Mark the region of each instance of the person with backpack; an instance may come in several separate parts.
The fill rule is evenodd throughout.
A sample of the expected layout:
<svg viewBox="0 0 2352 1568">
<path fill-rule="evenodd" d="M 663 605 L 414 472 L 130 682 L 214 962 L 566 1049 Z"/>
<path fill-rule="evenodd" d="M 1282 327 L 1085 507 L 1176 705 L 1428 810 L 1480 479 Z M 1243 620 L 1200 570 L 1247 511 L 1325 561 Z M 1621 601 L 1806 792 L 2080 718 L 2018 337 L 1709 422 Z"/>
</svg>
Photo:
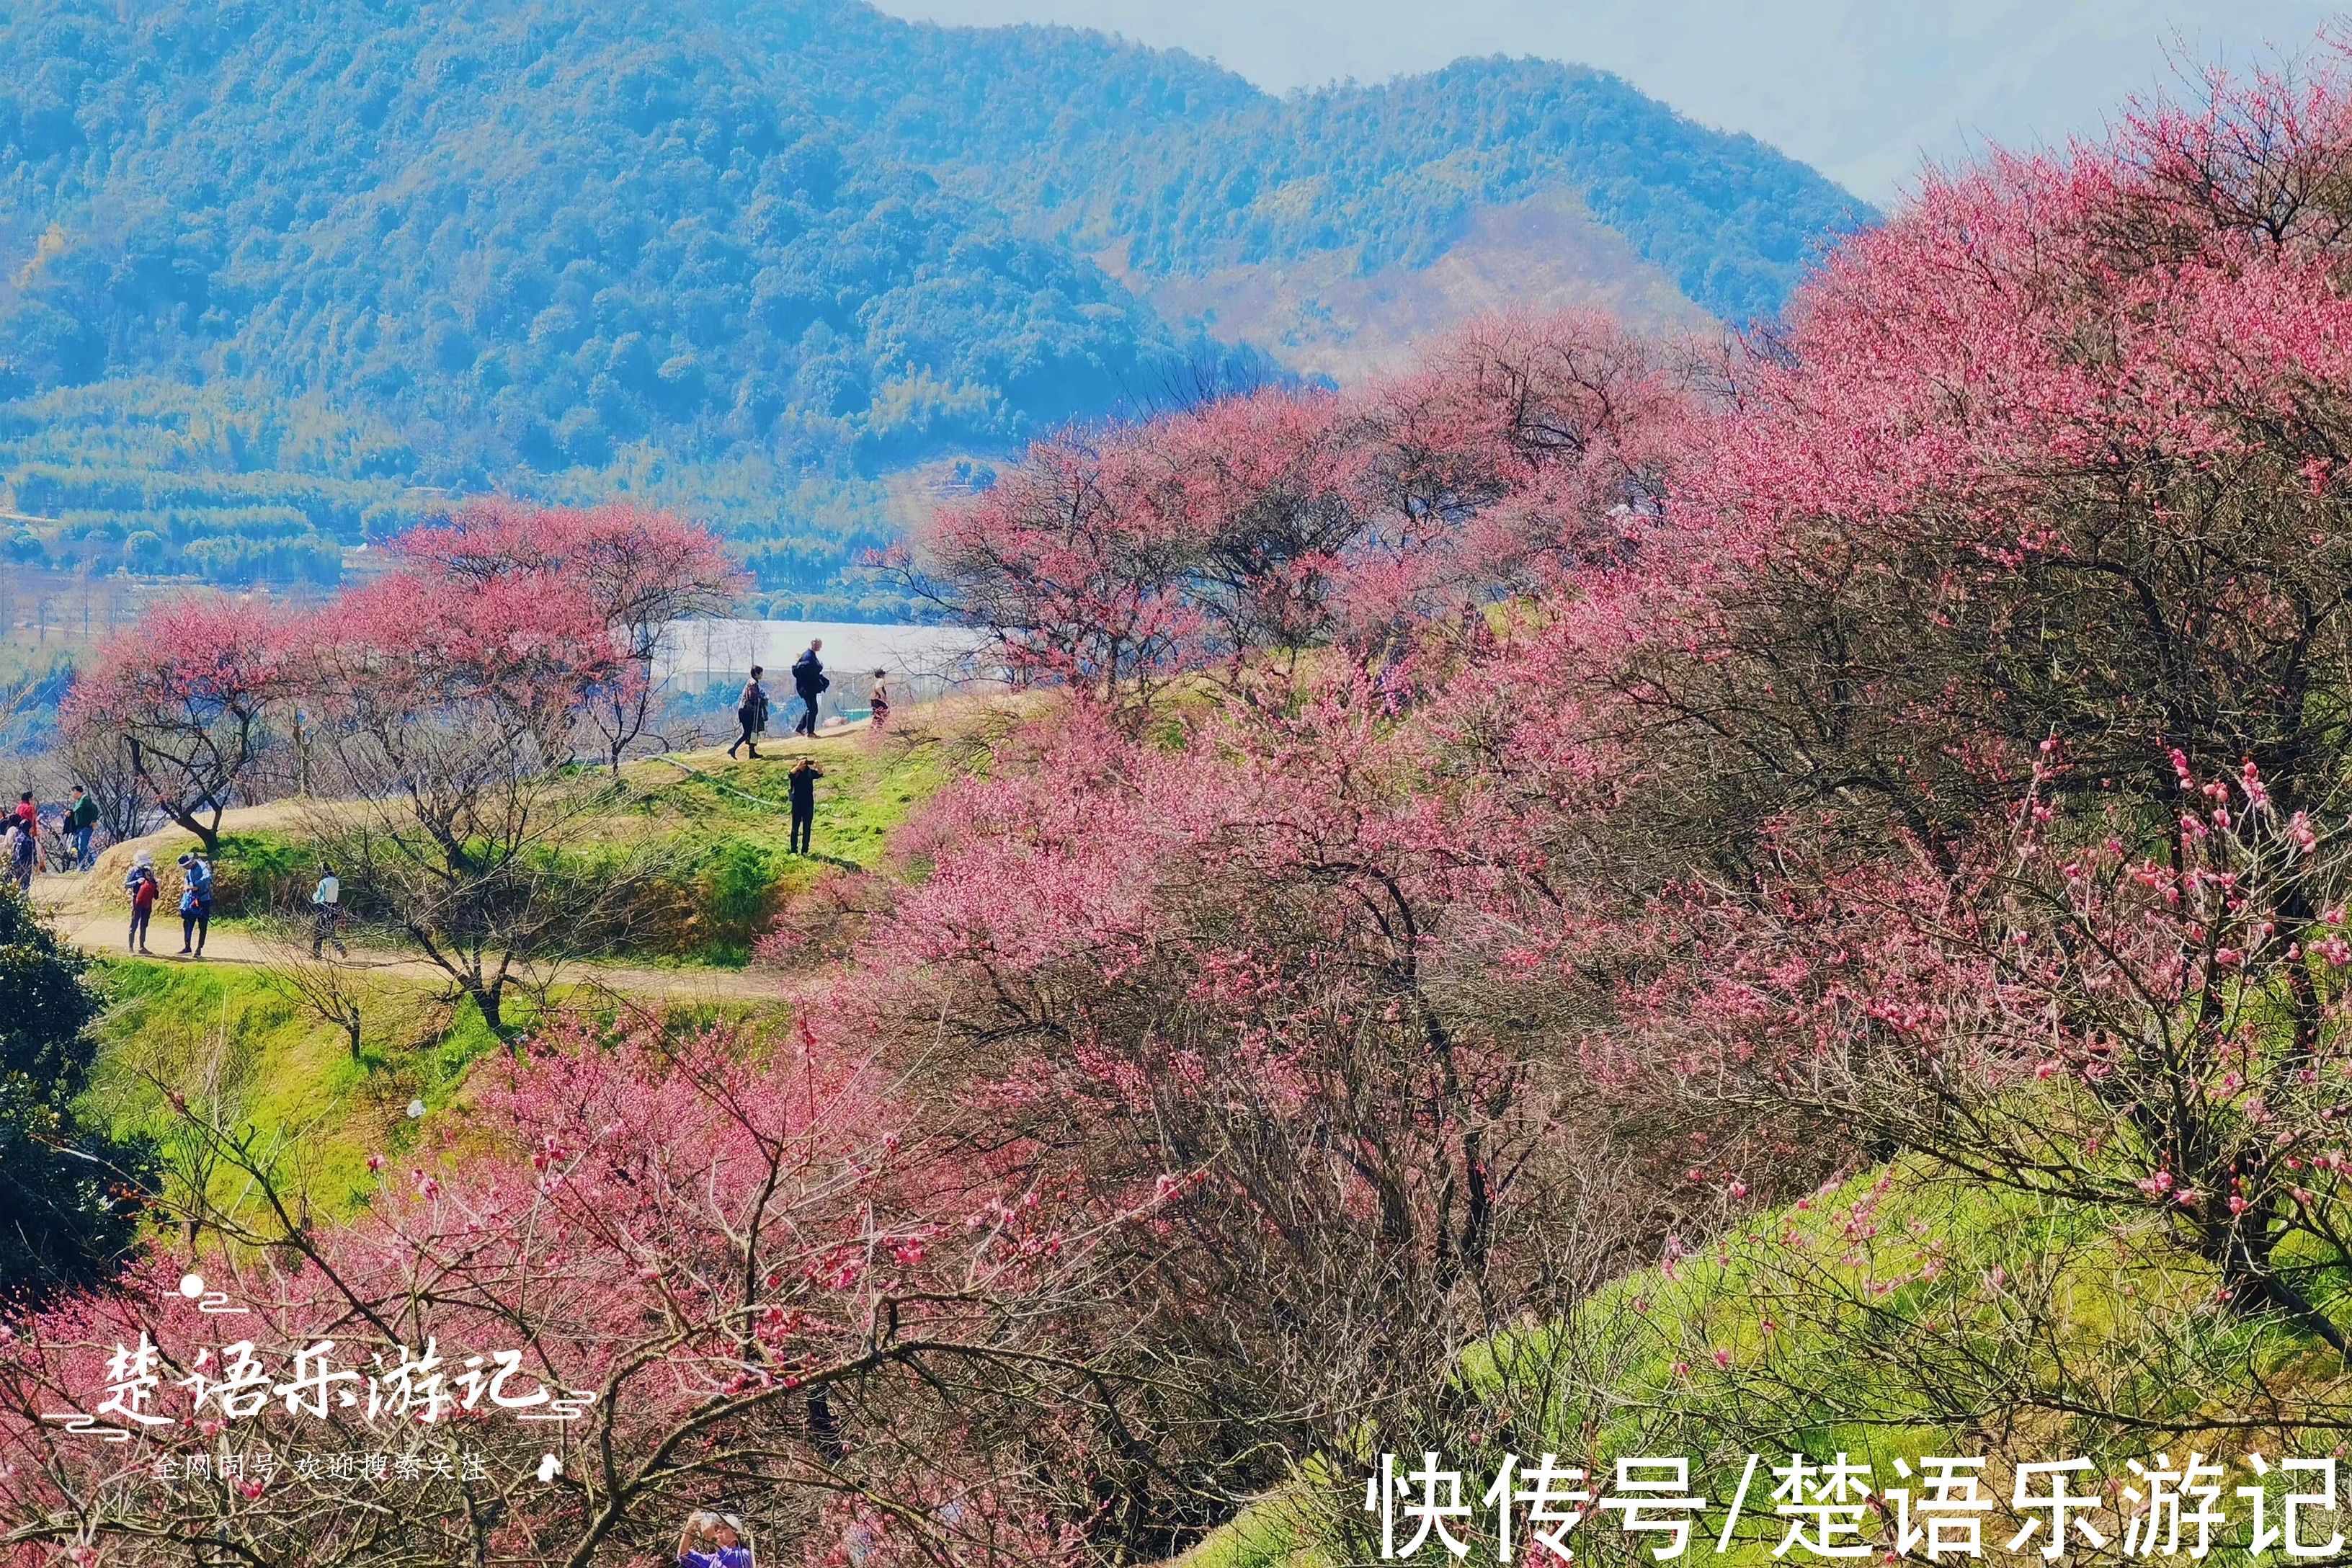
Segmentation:
<svg viewBox="0 0 2352 1568">
<path fill-rule="evenodd" d="M 213 872 L 199 852 L 191 851 L 181 856 L 177 863 L 184 873 L 184 890 L 179 907 L 184 924 L 184 944 L 179 955 L 202 958 L 213 902 Z"/>
<path fill-rule="evenodd" d="M 331 865 L 322 859 L 320 865 L 320 877 L 313 892 L 314 932 L 311 954 L 313 958 L 321 957 L 324 944 L 331 940 L 344 957 L 349 958 L 349 950 L 340 935 L 340 885 Z"/>
<path fill-rule="evenodd" d="M 141 850 L 122 883 L 131 901 L 130 927 L 125 951 L 148 955 L 147 935 L 152 910 L 160 896 L 160 882 L 154 870 L 152 852 Z"/>
<path fill-rule="evenodd" d="M 740 728 L 740 737 L 728 747 L 728 755 L 734 758 L 738 746 L 748 746 L 750 758 L 757 759 L 756 738 L 765 728 L 769 712 L 769 702 L 761 679 L 764 672 L 762 666 L 753 665 L 740 699 L 736 713 Z"/>
<path fill-rule="evenodd" d="M 100 815 L 97 802 L 81 785 L 76 784 L 71 790 L 72 804 L 64 819 L 64 828 L 73 846 L 74 869 L 87 873 L 95 868 L 91 840 Z"/>
<path fill-rule="evenodd" d="M 790 846 L 792 852 L 804 855 L 809 853 L 813 831 L 814 783 L 824 775 L 804 756 L 798 760 L 787 776 L 791 814 Z"/>
<path fill-rule="evenodd" d="M 11 820 L 7 832 L 6 843 L 9 877 L 20 894 L 28 896 L 36 868 L 37 846 L 33 830 L 22 818 Z"/>
<path fill-rule="evenodd" d="M 24 878 L 22 885 L 29 888 L 30 870 L 37 870 L 40 858 L 39 833 L 41 825 L 39 808 L 31 792 L 21 793 L 16 810 L 16 820 L 22 829 L 26 852 L 30 864 L 27 875 Z"/>
<path fill-rule="evenodd" d="M 818 701 L 821 693 L 831 685 L 819 655 L 822 645 L 821 639 L 813 639 L 808 647 L 791 668 L 796 690 L 805 706 L 803 713 L 795 727 L 795 732 L 814 739 L 816 732 Z"/>
</svg>

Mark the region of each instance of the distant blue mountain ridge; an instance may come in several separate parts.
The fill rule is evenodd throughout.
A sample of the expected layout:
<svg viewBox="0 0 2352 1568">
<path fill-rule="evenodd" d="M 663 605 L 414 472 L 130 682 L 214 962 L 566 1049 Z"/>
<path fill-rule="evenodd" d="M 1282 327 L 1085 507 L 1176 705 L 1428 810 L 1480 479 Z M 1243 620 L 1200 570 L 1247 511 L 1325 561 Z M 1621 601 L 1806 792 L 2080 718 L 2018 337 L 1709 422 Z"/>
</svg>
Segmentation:
<svg viewBox="0 0 2352 1568">
<path fill-rule="evenodd" d="M 1873 215 L 1816 173 L 1754 141 L 1700 128 L 1601 72 L 1530 60 L 1473 60 L 1392 83 L 1275 99 L 1199 58 L 1063 28 L 953 29 L 897 21 L 852 0 L 491 0 L 465 5 L 409 1 L 18 0 L 0 20 L 0 499 L 31 518 L 5 545 L 15 558 L 243 582 L 334 577 L 349 547 L 409 524 L 453 494 L 495 487 L 555 498 L 636 489 L 703 510 L 739 540 L 763 583 L 845 614 L 844 571 L 905 522 L 900 470 L 951 456 L 1000 454 L 1059 424 L 1134 412 L 1185 369 L 1254 375 L 1255 346 L 1160 302 L 1159 282 L 1315 258 L 1356 275 L 1431 268 L 1481 210 L 1536 197 L 1576 203 L 1700 308 L 1732 321 L 1777 311 L 1815 247 Z"/>
<path fill-rule="evenodd" d="M 1872 220 L 1874 210 L 1812 169 L 1748 135 L 1719 132 L 1687 120 L 1606 71 L 1528 58 L 1464 59 L 1437 71 L 1367 88 L 1351 84 L 1280 99 L 1199 58 L 1060 27 L 951 28 L 896 21 L 864 6 L 770 4 L 740 5 L 736 24 L 765 43 L 819 108 L 882 139 L 899 155 L 1082 245 L 1130 242 L 1132 260 L 1150 271 L 1180 273 L 1334 249 L 1360 249 L 1363 268 L 1433 261 L 1469 207 L 1554 189 L 1570 190 L 1712 314 L 1735 322 L 1775 314 L 1822 243 Z M 857 68 L 879 54 L 898 67 L 885 76 Z"/>
</svg>

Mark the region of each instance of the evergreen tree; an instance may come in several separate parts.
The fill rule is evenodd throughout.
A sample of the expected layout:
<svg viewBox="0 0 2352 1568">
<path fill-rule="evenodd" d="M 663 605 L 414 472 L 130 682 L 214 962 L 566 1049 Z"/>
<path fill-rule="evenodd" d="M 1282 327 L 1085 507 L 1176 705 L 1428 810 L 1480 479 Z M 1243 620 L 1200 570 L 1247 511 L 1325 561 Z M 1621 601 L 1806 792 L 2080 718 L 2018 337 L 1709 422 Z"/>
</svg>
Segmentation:
<svg viewBox="0 0 2352 1568">
<path fill-rule="evenodd" d="M 100 1000 L 86 978 L 87 961 L 68 948 L 16 896 L 0 895 L 0 1300 L 39 1299 L 65 1288 L 96 1282 L 110 1275 L 133 1242 L 147 1163 L 143 1152 L 80 1124 L 72 1103 L 86 1083 L 96 1047 L 89 1029 Z"/>
</svg>

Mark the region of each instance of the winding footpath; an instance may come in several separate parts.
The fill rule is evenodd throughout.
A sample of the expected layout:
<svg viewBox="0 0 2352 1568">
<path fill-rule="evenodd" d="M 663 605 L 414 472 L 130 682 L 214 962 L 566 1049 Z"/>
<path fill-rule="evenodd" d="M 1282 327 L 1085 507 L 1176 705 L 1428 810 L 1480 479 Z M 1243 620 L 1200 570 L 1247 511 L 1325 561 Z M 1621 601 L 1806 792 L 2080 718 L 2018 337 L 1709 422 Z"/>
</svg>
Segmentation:
<svg viewBox="0 0 2352 1568">
<path fill-rule="evenodd" d="M 31 900 L 70 944 L 93 956 L 122 956 L 128 910 L 120 885 L 136 852 L 145 848 L 166 871 L 195 840 L 183 830 L 173 828 L 108 847 L 90 874 L 46 874 L 35 878 Z M 786 1001 L 790 995 L 782 976 L 763 971 L 580 962 L 563 963 L 555 975 L 559 989 L 601 988 L 625 997 L 668 1002 L 733 1004 Z M 258 937 L 249 930 L 216 924 L 209 933 L 202 961 L 178 957 L 179 921 L 170 909 L 158 905 L 150 936 L 152 962 L 223 963 L 260 967 L 285 961 L 289 950 L 285 944 Z M 353 943 L 348 963 L 375 977 L 436 986 L 446 984 L 446 973 L 425 958 L 394 949 Z M 275 805 L 229 811 L 223 821 L 223 832 L 254 831 L 284 825 L 288 808 Z"/>
</svg>

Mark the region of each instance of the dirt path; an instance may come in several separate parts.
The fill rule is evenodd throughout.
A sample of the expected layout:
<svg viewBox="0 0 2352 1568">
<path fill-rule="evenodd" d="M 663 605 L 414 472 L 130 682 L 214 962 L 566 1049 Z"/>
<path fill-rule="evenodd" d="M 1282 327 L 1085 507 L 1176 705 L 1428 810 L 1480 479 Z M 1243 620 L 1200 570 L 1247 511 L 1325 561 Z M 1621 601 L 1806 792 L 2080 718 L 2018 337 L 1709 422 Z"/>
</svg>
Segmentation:
<svg viewBox="0 0 2352 1568">
<path fill-rule="evenodd" d="M 781 976 L 756 970 L 737 971 L 579 962 L 564 963 L 554 974 L 557 988 L 601 987 L 626 996 L 671 1001 L 705 1002 L 786 1001 L 790 994 Z M 285 961 L 290 950 L 237 928 L 216 927 L 208 934 L 202 960 L 182 958 L 177 951 L 181 925 L 175 913 L 159 908 L 151 931 L 151 959 L 170 963 L 201 962 L 259 967 Z M 126 933 L 127 912 L 89 913 L 51 909 L 61 937 L 92 955 L 121 955 Z M 391 950 L 354 944 L 346 963 L 374 976 L 436 986 L 446 984 L 446 973 L 425 959 Z M 37 881 L 34 898 L 40 903 L 45 889 Z M 41 880 L 63 882 L 71 879 L 55 878 Z"/>
<path fill-rule="evenodd" d="M 177 827 L 109 847 L 89 875 L 39 875 L 33 883 L 32 900 L 57 926 L 62 938 L 93 956 L 122 953 L 129 911 L 120 887 L 137 850 L 148 850 L 164 869 L 196 841 Z M 599 986 L 627 996 L 684 1002 L 784 1001 L 789 994 L 782 977 L 772 973 L 583 962 L 564 964 L 555 975 L 558 987 Z M 437 986 L 446 983 L 443 971 L 420 956 L 393 949 L 354 944 L 349 963 L 377 976 Z M 284 960 L 285 950 L 245 929 L 215 926 L 207 939 L 203 962 L 261 966 Z M 225 834 L 281 826 L 294 816 L 291 803 L 279 803 L 227 812 L 221 826 Z M 166 904 L 159 904 L 152 920 L 151 957 L 178 963 L 179 919 Z"/>
</svg>

